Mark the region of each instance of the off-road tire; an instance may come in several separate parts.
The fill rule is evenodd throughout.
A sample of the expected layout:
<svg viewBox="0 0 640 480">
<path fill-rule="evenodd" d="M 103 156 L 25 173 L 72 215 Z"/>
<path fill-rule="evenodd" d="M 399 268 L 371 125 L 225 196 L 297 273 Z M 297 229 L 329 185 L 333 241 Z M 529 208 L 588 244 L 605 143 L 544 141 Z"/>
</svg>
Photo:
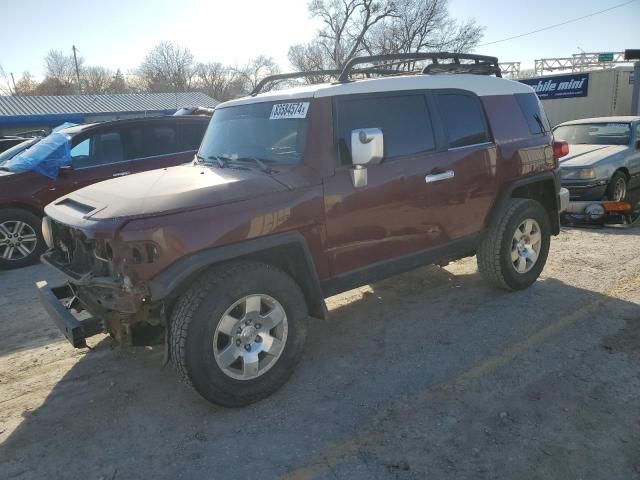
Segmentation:
<svg viewBox="0 0 640 480">
<path fill-rule="evenodd" d="M 283 271 L 267 264 L 251 262 L 239 262 L 212 268 L 199 277 L 178 300 L 171 314 L 169 337 L 171 358 L 182 380 L 207 400 L 224 407 L 241 407 L 260 400 L 270 395 L 282 386 L 293 372 L 303 352 L 307 329 L 308 311 L 303 293 L 295 281 Z M 250 380 L 237 380 L 226 375 L 218 365 L 214 357 L 213 344 L 214 332 L 225 311 L 240 298 L 259 293 L 269 295 L 281 304 L 286 314 L 288 326 L 288 333 L 284 348 L 273 367 L 257 378 Z"/>
<path fill-rule="evenodd" d="M 543 269 L 547 259 L 550 243 L 550 223 L 548 215 L 544 207 L 537 201 L 530 199 L 519 199 L 515 198 L 510 200 L 501 217 L 497 223 L 488 229 L 477 251 L 477 262 L 479 270 L 484 279 L 501 289 L 512 291 L 526 288 L 536 281 Z M 541 229 L 541 246 L 536 262 L 527 273 L 518 273 L 513 266 L 511 259 L 511 249 L 513 236 L 516 229 L 524 220 L 530 218 L 536 220 Z"/>
<path fill-rule="evenodd" d="M 9 269 L 22 267 L 36 263 L 39 259 L 40 255 L 45 249 L 45 242 L 42 233 L 42 221 L 40 217 L 29 211 L 18 208 L 2 208 L 0 211 L 0 225 L 5 222 L 20 221 L 24 222 L 29 225 L 34 232 L 36 236 L 37 243 L 33 251 L 27 256 L 13 260 L 7 260 L 0 257 L 0 269 Z M 4 250 L 4 247 L 0 247 L 0 256 Z"/>
<path fill-rule="evenodd" d="M 624 196 L 617 201 L 625 201 L 628 194 L 628 179 L 624 172 L 616 171 L 612 177 L 606 189 L 605 198 L 612 201 L 615 197 L 616 184 L 620 181 L 624 181 L 625 188 L 625 192 Z"/>
</svg>

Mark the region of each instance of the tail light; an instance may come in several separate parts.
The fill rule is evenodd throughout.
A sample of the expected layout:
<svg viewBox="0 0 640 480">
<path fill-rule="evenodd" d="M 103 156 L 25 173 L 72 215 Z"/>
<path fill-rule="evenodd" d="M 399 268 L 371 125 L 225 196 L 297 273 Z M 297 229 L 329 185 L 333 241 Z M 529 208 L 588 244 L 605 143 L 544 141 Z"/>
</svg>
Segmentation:
<svg viewBox="0 0 640 480">
<path fill-rule="evenodd" d="M 553 142 L 553 153 L 555 158 L 558 159 L 563 157 L 569 154 L 569 144 L 565 141 L 559 140 Z"/>
</svg>

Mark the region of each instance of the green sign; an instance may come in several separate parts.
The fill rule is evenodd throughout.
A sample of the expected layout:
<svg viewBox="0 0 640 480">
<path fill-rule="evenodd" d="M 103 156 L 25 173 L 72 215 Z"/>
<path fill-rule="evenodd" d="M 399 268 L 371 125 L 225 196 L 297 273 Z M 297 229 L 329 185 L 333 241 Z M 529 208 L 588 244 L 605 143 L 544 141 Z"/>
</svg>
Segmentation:
<svg viewBox="0 0 640 480">
<path fill-rule="evenodd" d="M 614 54 L 612 53 L 599 53 L 598 56 L 598 61 L 601 62 L 612 62 Z"/>
</svg>

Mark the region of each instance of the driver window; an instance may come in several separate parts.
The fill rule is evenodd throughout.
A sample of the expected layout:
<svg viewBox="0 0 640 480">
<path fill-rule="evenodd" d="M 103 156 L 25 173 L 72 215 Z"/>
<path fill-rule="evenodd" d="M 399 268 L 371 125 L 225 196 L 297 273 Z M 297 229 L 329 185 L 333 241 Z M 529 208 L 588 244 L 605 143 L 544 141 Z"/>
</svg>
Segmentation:
<svg viewBox="0 0 640 480">
<path fill-rule="evenodd" d="M 109 132 L 99 133 L 83 141 L 71 149 L 71 155 L 74 168 L 84 168 L 98 166 L 123 161 L 124 159 L 121 137 L 119 132 Z"/>
</svg>

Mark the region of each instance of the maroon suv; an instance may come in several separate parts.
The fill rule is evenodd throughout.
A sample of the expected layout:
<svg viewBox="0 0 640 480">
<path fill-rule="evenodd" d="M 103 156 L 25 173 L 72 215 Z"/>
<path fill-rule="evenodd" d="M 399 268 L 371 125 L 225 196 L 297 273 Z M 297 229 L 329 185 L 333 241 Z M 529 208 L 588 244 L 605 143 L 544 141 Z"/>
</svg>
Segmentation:
<svg viewBox="0 0 640 480">
<path fill-rule="evenodd" d="M 0 268 L 20 267 L 35 262 L 45 246 L 40 227 L 44 206 L 57 198 L 83 187 L 104 180 L 152 169 L 177 165 L 191 160 L 205 132 L 210 118 L 198 117 L 156 117 L 88 124 L 67 128 L 51 134 L 5 162 L 0 163 Z"/>
<path fill-rule="evenodd" d="M 51 288 L 39 281 L 40 300 L 73 345 L 83 347 L 88 336 L 107 331 L 121 345 L 149 344 L 154 337 L 162 341 L 182 378 L 208 400 L 227 406 L 245 405 L 271 394 L 286 381 L 304 350 L 308 317 L 327 318 L 325 297 L 417 267 L 477 255 L 480 273 L 493 284 L 510 291 L 524 288 L 536 281 L 546 262 L 551 236 L 559 233 L 559 213 L 569 194 L 559 190 L 558 159 L 563 145 L 555 145 L 546 118 L 531 87 L 501 78 L 496 58 L 470 55 L 418 54 L 411 58 L 434 61 L 422 71 L 389 77 L 382 69 L 355 70 L 355 64 L 408 57 L 400 56 L 353 59 L 335 83 L 305 86 L 249 96 L 217 106 L 194 163 L 103 182 L 70 194 L 47 206 L 43 229 L 50 248 L 42 259 L 68 277 L 67 284 Z M 88 311 L 92 317 L 80 321 L 71 311 Z M 367 75 L 381 78 L 355 79 Z M 445 55 L 454 60 L 443 64 Z"/>
</svg>

